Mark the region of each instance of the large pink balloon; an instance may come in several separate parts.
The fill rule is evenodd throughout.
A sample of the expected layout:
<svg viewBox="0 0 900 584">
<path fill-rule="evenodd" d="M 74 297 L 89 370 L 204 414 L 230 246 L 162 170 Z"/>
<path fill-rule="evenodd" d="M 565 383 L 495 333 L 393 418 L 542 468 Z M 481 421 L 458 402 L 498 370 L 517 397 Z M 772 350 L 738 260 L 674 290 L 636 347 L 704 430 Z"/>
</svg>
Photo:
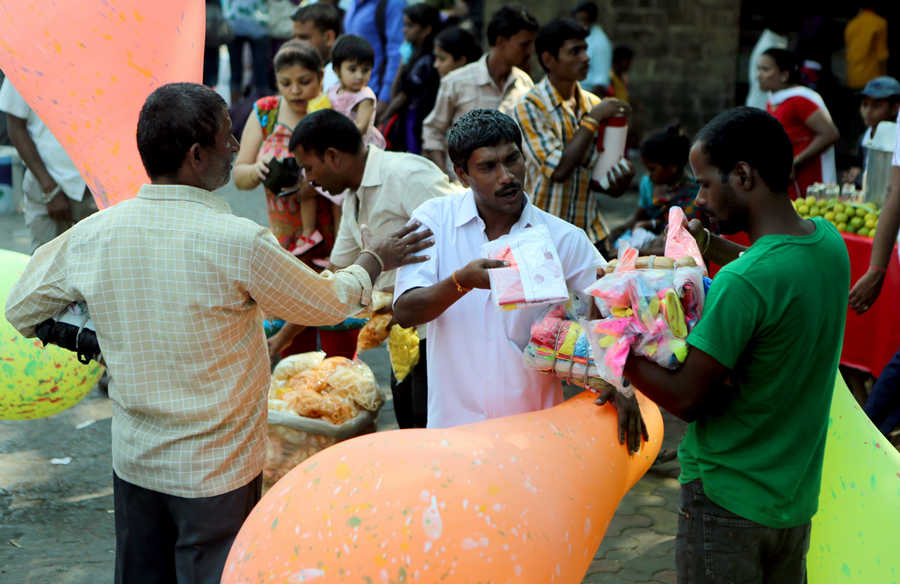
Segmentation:
<svg viewBox="0 0 900 584">
<path fill-rule="evenodd" d="M 622 496 L 645 472 L 659 451 L 663 430 L 660 412 L 653 402 L 639 394 L 639 400 L 651 439 L 632 457 L 617 440 L 617 413 L 611 405 L 597 407 L 588 391 L 554 408 L 442 430 L 404 430 L 371 434 L 335 445 L 313 456 L 282 478 L 257 505 L 243 526 L 231 550 L 222 579 L 223 584 L 268 584 L 296 582 L 424 582 L 491 582 L 578 583 L 583 578 Z"/>
<path fill-rule="evenodd" d="M 147 178 L 138 154 L 135 135 L 139 111 L 147 96 L 156 88 L 166 83 L 178 81 L 200 82 L 205 24 L 205 5 L 203 0 L 7 0 L 0 3 L 0 67 L 29 104 L 62 144 L 84 177 L 101 208 L 132 197 Z"/>
</svg>

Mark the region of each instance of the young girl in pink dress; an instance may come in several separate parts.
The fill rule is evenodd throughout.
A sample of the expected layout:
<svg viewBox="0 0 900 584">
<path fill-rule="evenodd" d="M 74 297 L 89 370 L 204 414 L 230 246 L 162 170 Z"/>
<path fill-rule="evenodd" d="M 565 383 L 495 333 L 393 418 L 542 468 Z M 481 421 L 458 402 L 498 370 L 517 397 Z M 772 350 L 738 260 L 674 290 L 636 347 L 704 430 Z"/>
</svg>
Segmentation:
<svg viewBox="0 0 900 584">
<path fill-rule="evenodd" d="M 368 145 L 373 145 L 383 149 L 385 145 L 384 137 L 374 125 L 377 100 L 374 92 L 368 85 L 374 61 L 374 53 L 372 47 L 365 38 L 355 35 L 343 35 L 337 41 L 332 50 L 332 64 L 340 82 L 328 88 L 328 96 L 332 109 L 346 115 L 354 121 L 362 134 L 364 143 Z"/>
</svg>

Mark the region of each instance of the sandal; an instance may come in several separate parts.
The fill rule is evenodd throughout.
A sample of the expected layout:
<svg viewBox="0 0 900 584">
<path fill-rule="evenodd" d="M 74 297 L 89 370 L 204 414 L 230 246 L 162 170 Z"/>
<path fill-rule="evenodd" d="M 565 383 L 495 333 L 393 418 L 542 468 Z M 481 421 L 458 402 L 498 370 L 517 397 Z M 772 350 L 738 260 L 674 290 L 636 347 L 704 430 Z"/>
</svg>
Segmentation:
<svg viewBox="0 0 900 584">
<path fill-rule="evenodd" d="M 289 251 L 296 256 L 301 256 L 323 241 L 323 236 L 317 229 L 307 237 L 302 235 L 297 235 L 297 243 L 294 248 Z"/>
</svg>

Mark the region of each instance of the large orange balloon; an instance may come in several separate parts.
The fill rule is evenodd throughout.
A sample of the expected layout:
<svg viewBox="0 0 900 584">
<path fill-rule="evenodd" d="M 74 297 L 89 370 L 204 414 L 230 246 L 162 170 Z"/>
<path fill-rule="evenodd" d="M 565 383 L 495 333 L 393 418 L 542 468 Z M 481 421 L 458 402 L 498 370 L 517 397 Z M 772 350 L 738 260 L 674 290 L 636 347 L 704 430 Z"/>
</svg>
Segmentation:
<svg viewBox="0 0 900 584">
<path fill-rule="evenodd" d="M 99 207 L 103 208 L 135 195 L 140 185 L 148 181 L 138 154 L 135 135 L 139 112 L 147 96 L 156 88 L 166 83 L 178 81 L 200 82 L 205 24 L 205 3 L 201 0 L 88 0 L 53 2 L 42 0 L 0 1 L 0 68 L 64 147 L 93 192 Z"/>
<path fill-rule="evenodd" d="M 612 406 L 597 407 L 588 391 L 554 408 L 442 430 L 403 430 L 366 435 L 331 447 L 305 461 L 278 482 L 256 506 L 235 540 L 221 581 L 226 584 L 308 582 L 491 582 L 580 583 L 603 537 L 609 521 L 623 495 L 648 469 L 662 445 L 662 420 L 656 404 L 638 394 L 651 439 L 634 457 L 617 441 L 617 416 Z"/>
</svg>

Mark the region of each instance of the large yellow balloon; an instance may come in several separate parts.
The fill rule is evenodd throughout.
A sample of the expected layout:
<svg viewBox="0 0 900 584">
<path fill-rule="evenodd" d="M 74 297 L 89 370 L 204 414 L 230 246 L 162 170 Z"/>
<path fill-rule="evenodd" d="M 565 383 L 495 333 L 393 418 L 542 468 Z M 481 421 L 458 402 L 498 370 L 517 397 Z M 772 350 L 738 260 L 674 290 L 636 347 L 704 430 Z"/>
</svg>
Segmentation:
<svg viewBox="0 0 900 584">
<path fill-rule="evenodd" d="M 308 459 L 275 484 L 254 509 L 235 540 L 221 581 L 226 584 L 312 582 L 495 582 L 576 583 L 582 580 L 622 496 L 646 472 L 660 449 L 663 422 L 656 404 L 638 395 L 651 438 L 634 457 L 617 440 L 617 414 L 612 406 L 597 407 L 588 391 L 554 408 L 442 430 L 404 430 L 371 434 L 338 444 Z"/>
<path fill-rule="evenodd" d="M 51 345 L 43 349 L 41 342 L 35 339 L 24 339 L 3 316 L 0 326 L 0 419 L 11 420 L 36 419 L 52 415 L 75 405 L 87 395 L 101 377 L 104 368 L 95 362 L 85 365 L 81 364 L 74 353 Z M 0 249 L 0 303 L 5 311 L 6 298 L 13 285 L 21 275 L 29 259 L 27 255 Z"/>
<path fill-rule="evenodd" d="M 838 375 L 835 386 L 824 458 L 822 483 L 817 514 L 813 517 L 810 548 L 806 559 L 810 584 L 852 583 L 861 584 L 888 584 L 900 582 L 900 556 L 897 545 L 897 531 L 900 524 L 900 455 L 869 420 Z"/>
<path fill-rule="evenodd" d="M 100 208 L 134 196 L 147 178 L 138 154 L 135 133 L 140 110 L 147 96 L 156 88 L 166 83 L 178 81 L 199 82 L 201 78 L 205 22 L 205 3 L 199 0 L 68 0 L 57 2 L 42 0 L 3 0 L 0 4 L 0 67 L 65 149 L 89 185 Z"/>
</svg>

